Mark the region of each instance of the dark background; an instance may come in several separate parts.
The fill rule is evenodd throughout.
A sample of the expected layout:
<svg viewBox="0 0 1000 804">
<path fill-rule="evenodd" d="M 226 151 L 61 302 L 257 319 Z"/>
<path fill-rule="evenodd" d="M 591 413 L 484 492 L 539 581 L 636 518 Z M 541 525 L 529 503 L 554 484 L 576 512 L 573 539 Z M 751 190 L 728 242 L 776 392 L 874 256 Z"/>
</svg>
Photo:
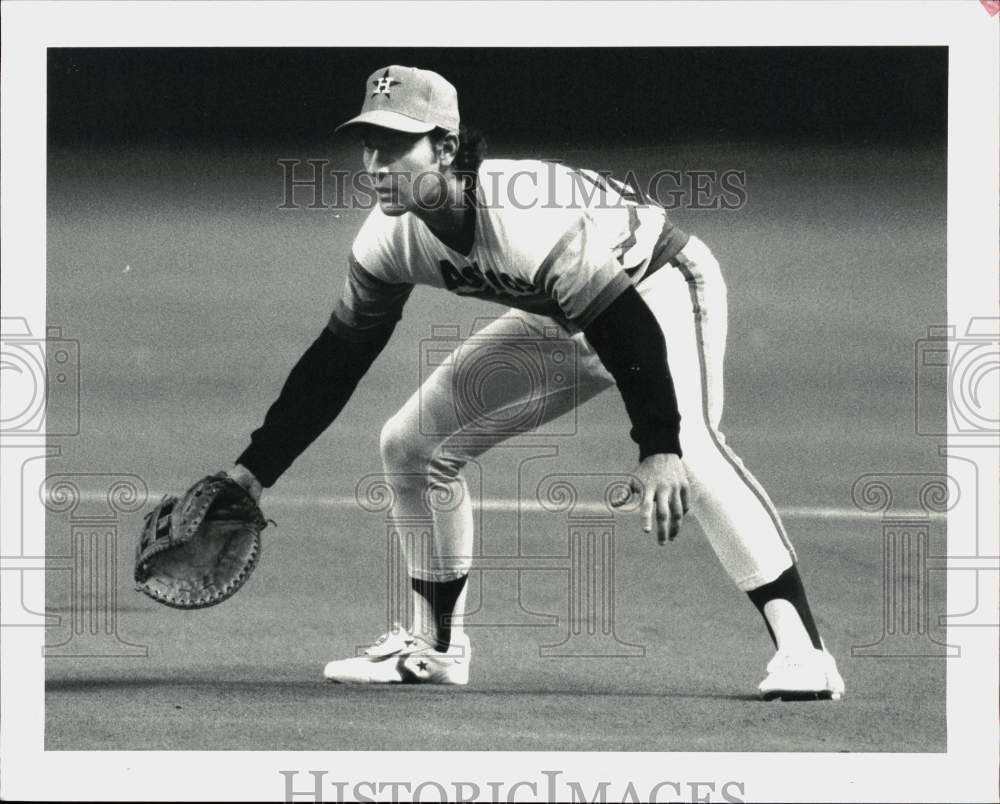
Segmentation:
<svg viewBox="0 0 1000 804">
<path fill-rule="evenodd" d="M 618 138 L 633 144 L 716 135 L 767 137 L 879 138 L 943 138 L 946 130 L 947 88 L 947 49 L 922 47 L 780 48 L 511 48 L 459 49 L 288 48 L 52 49 L 49 61 L 49 128 L 51 144 L 244 143 L 311 141 L 321 138 L 362 105 L 361 84 L 374 69 L 390 63 L 413 65 L 439 71 L 457 86 L 463 120 L 505 140 L 556 136 L 578 143 L 592 139 L 606 146 Z"/>
</svg>

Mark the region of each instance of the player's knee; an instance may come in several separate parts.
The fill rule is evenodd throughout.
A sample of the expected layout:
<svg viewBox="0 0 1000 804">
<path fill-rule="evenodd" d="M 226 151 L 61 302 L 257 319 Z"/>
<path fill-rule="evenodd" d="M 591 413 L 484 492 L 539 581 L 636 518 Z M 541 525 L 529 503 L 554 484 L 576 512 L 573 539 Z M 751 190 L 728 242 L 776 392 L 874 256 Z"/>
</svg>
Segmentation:
<svg viewBox="0 0 1000 804">
<path fill-rule="evenodd" d="M 399 471 L 419 471 L 429 464 L 434 447 L 420 434 L 418 424 L 400 416 L 393 416 L 383 425 L 379 440 L 382 459 L 385 467 Z"/>
</svg>

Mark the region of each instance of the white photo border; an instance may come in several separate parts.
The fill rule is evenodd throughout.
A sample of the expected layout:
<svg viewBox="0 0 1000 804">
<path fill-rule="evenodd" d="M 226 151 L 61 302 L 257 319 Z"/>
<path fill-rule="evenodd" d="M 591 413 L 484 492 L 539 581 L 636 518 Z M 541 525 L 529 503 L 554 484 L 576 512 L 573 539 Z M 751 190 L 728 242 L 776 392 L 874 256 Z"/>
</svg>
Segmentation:
<svg viewBox="0 0 1000 804">
<path fill-rule="evenodd" d="M 353 47 L 377 30 L 379 46 L 769 46 L 792 45 L 945 46 L 949 47 L 948 258 L 948 317 L 959 326 L 977 316 L 996 315 L 988 300 L 998 299 L 998 191 L 1000 127 L 1000 15 L 990 16 L 987 2 L 757 2 L 574 3 L 571 26 L 562 4 L 509 3 L 145 2 L 4 2 L 2 10 L 2 290 L 5 315 L 24 316 L 33 332 L 45 332 L 46 181 L 46 47 L 227 46 Z M 747 800 L 880 801 L 994 800 L 998 783 L 998 630 L 993 628 L 950 628 L 947 641 L 961 647 L 962 657 L 948 663 L 948 751 L 940 754 L 697 753 L 325 752 L 45 752 L 43 628 L 6 628 L 2 636 L 0 743 L 3 799 L 102 800 L 281 800 L 285 789 L 281 770 L 296 770 L 295 790 L 309 789 L 308 770 L 327 770 L 326 782 L 356 780 L 470 782 L 536 780 L 544 797 L 544 771 L 558 770 L 590 791 L 601 779 L 631 780 L 642 797 L 658 782 L 741 780 L 746 788 L 730 792 Z M 35 499 L 24 524 L 45 528 L 41 503 Z M 957 583 L 975 578 L 975 573 L 956 573 L 949 585 L 949 604 L 958 599 Z M 983 548 L 998 556 L 996 532 L 983 534 Z M 11 449 L 4 449 L 5 489 L 10 479 Z M 335 800 L 335 787 L 326 786 L 325 800 Z M 12 530 L 5 521 L 3 554 Z M 983 506 L 996 506 L 996 498 L 980 500 Z M 372 22 L 392 18 L 391 26 Z"/>
</svg>

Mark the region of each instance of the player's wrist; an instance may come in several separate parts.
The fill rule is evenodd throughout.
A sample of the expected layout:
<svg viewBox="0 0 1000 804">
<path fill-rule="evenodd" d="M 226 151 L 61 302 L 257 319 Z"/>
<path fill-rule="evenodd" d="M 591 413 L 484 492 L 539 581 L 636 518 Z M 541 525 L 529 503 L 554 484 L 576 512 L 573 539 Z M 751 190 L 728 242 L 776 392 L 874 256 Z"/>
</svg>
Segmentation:
<svg viewBox="0 0 1000 804">
<path fill-rule="evenodd" d="M 241 464 L 237 463 L 231 469 L 226 472 L 227 476 L 233 480 L 247 491 L 253 497 L 255 501 L 259 501 L 263 491 L 263 486 L 251 470 Z"/>
<path fill-rule="evenodd" d="M 645 462 L 655 462 L 659 463 L 668 462 L 671 460 L 681 460 L 681 456 L 674 452 L 656 452 L 651 454 L 648 454 L 641 460 Z"/>
<path fill-rule="evenodd" d="M 639 458 L 640 462 L 653 455 L 673 455 L 679 458 L 683 456 L 680 443 L 679 432 L 660 433 L 656 438 L 642 439 L 639 444 Z"/>
</svg>

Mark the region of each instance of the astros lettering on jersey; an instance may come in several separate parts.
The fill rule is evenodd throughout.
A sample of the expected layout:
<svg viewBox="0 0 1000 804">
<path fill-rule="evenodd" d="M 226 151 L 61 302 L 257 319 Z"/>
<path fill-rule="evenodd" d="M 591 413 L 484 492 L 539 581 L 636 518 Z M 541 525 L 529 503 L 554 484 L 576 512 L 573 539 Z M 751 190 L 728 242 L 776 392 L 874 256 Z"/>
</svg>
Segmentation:
<svg viewBox="0 0 1000 804">
<path fill-rule="evenodd" d="M 630 282 L 637 284 L 667 264 L 685 245 L 688 236 L 671 222 L 663 207 L 651 203 L 633 188 L 593 171 L 574 169 L 552 161 L 491 159 L 481 163 L 475 190 L 476 237 L 470 254 L 463 254 L 442 243 L 416 215 L 388 216 L 377 207 L 372 210 L 354 242 L 344 292 L 331 317 L 331 328 L 347 337 L 358 338 L 358 332 L 398 320 L 412 285 L 427 285 L 548 316 L 572 329 L 583 329 L 607 307 Z"/>
</svg>

